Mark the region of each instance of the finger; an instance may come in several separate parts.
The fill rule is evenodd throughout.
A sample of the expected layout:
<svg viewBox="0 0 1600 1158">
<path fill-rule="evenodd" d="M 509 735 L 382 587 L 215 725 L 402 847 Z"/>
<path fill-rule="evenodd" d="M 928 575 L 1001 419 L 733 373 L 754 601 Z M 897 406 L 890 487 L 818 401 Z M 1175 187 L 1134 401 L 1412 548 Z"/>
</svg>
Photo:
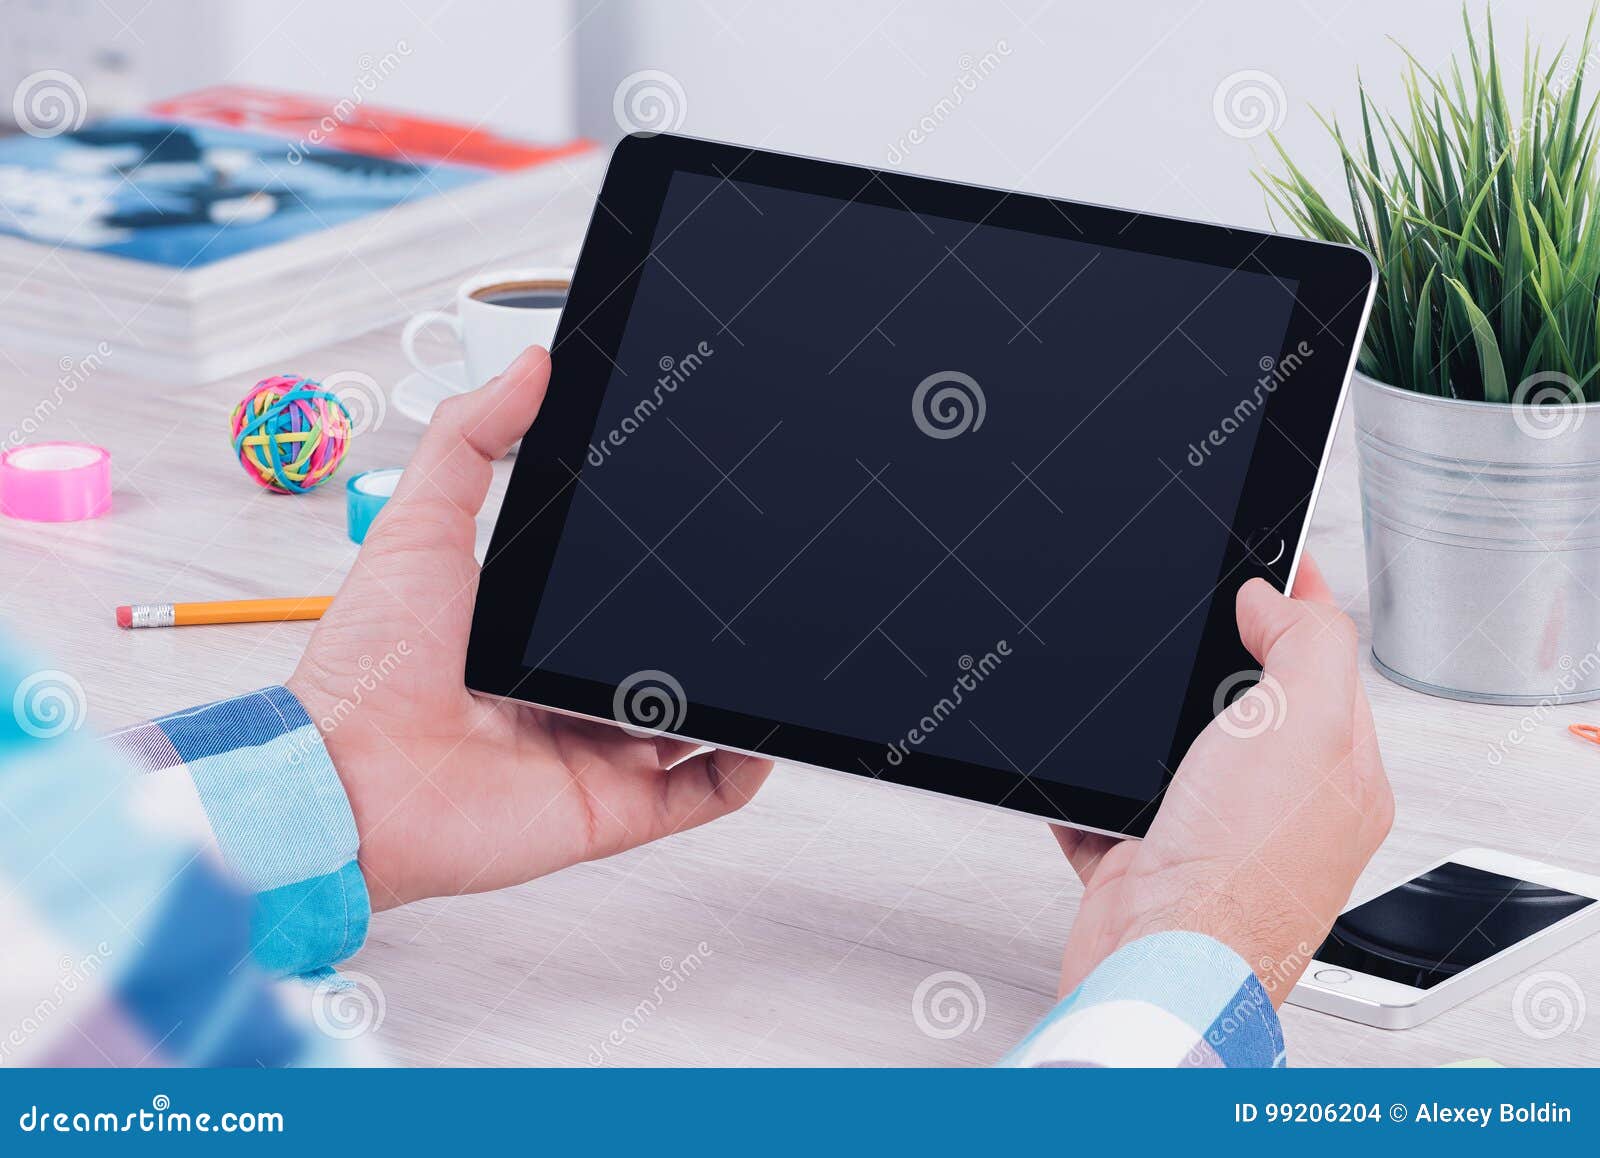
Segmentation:
<svg viewBox="0 0 1600 1158">
<path fill-rule="evenodd" d="M 668 771 L 662 782 L 662 835 L 684 831 L 735 811 L 749 801 L 765 781 L 773 766 L 771 760 L 714 749 L 683 761 Z"/>
<path fill-rule="evenodd" d="M 1358 682 L 1356 693 L 1353 758 L 1357 759 L 1362 781 L 1358 790 L 1364 793 L 1362 799 L 1371 805 L 1365 811 L 1369 827 L 1368 850 L 1375 851 L 1391 830 L 1394 818 L 1395 806 L 1392 789 L 1384 765 L 1373 719 L 1365 691 Z"/>
<path fill-rule="evenodd" d="M 1320 569 L 1313 556 L 1307 552 L 1302 555 L 1291 592 L 1293 598 L 1335 606 L 1336 600 Z"/>
<path fill-rule="evenodd" d="M 665 736 L 628 730 L 627 726 L 615 721 L 592 720 L 579 717 L 561 717 L 561 726 L 567 731 L 583 737 L 586 744 L 595 750 L 605 752 L 605 760 L 634 769 L 647 769 L 654 772 L 665 772 L 705 746 L 697 742 L 676 739 Z"/>
<path fill-rule="evenodd" d="M 414 508 L 442 501 L 470 515 L 476 515 L 487 494 L 492 475 L 492 463 L 506 453 L 515 442 L 525 434 L 540 409 L 551 373 L 548 351 L 536 346 L 529 348 L 500 375 L 481 388 L 446 400 L 438 407 L 385 510 Z"/>
<path fill-rule="evenodd" d="M 1347 735 L 1352 722 L 1352 699 L 1358 683 L 1355 627 L 1348 617 L 1331 607 L 1284 596 L 1263 580 L 1254 579 L 1240 588 L 1235 606 L 1241 641 L 1297 711 L 1308 711 L 1331 722 L 1341 718 Z M 1265 695 L 1276 698 L 1270 686 Z M 1268 710 L 1282 711 L 1281 705 Z"/>
<path fill-rule="evenodd" d="M 1240 588 L 1236 601 L 1236 614 L 1241 641 L 1261 665 L 1268 670 L 1298 661 L 1321 662 L 1340 655 L 1353 665 L 1355 637 L 1354 625 L 1347 616 L 1324 604 L 1286 597 L 1262 579 L 1253 579 Z"/>
<path fill-rule="evenodd" d="M 1050 829 L 1076 875 L 1085 883 L 1108 852 L 1121 842 L 1115 838 L 1051 824 Z"/>
<path fill-rule="evenodd" d="M 699 743 L 662 737 L 656 737 L 654 741 L 658 761 L 661 769 L 669 769 L 703 746 Z"/>
</svg>

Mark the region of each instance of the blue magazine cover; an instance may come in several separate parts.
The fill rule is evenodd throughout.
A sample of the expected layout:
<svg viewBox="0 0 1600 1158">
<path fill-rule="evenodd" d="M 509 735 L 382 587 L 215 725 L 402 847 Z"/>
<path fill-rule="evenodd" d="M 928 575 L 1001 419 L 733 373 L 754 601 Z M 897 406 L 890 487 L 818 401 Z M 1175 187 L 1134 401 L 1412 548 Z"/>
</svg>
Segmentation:
<svg viewBox="0 0 1600 1158">
<path fill-rule="evenodd" d="M 228 126 L 143 117 L 107 120 L 52 137 L 19 136 L 0 140 L 0 233 L 177 269 L 201 267 L 493 177 L 495 169 L 443 160 L 300 146 L 282 137 Z"/>
</svg>

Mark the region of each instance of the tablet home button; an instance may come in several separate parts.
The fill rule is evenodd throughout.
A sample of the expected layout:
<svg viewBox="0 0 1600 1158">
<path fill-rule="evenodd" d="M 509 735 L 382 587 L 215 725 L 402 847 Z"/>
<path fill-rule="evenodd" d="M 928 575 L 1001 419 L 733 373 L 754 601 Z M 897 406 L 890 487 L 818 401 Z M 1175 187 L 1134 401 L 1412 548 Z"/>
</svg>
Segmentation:
<svg viewBox="0 0 1600 1158">
<path fill-rule="evenodd" d="M 1279 562 L 1287 552 L 1286 540 L 1281 535 L 1273 534 L 1270 528 L 1261 528 L 1247 536 L 1245 543 L 1251 557 L 1258 565 L 1271 566 Z"/>
<path fill-rule="evenodd" d="M 1334 985 L 1341 985 L 1351 981 L 1351 973 L 1341 969 L 1330 968 L 1321 970 L 1314 974 L 1314 979 L 1325 984 Z"/>
</svg>

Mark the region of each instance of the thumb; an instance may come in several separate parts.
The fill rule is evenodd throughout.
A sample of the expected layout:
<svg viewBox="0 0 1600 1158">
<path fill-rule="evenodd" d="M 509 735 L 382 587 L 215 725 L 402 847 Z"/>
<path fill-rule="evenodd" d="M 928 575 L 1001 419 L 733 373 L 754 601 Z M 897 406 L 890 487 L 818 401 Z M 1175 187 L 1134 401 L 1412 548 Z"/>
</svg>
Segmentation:
<svg viewBox="0 0 1600 1158">
<path fill-rule="evenodd" d="M 1297 599 L 1332 605 L 1336 604 L 1336 600 L 1314 557 L 1307 551 L 1301 558 L 1292 589 L 1292 596 Z"/>
<path fill-rule="evenodd" d="M 474 517 L 485 499 L 492 477 L 492 463 L 506 453 L 527 431 L 540 410 L 550 376 L 549 353 L 535 345 L 524 351 L 504 372 L 479 389 L 441 402 L 400 480 L 384 514 L 397 507 L 412 510 L 442 503 Z M 456 512 L 444 511 L 446 518 Z"/>
<path fill-rule="evenodd" d="M 1236 615 L 1241 641 L 1264 669 L 1281 680 L 1300 675 L 1340 678 L 1354 675 L 1356 639 L 1355 627 L 1348 617 L 1329 605 L 1286 597 L 1260 578 L 1249 581 L 1240 589 L 1236 601 Z"/>
</svg>

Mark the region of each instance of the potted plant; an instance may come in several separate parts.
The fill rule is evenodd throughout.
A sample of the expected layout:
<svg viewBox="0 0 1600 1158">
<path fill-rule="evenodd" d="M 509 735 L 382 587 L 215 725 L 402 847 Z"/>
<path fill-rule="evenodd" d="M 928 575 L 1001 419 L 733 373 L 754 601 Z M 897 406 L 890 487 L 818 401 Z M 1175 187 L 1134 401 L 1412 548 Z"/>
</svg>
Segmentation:
<svg viewBox="0 0 1600 1158">
<path fill-rule="evenodd" d="M 1324 119 L 1340 153 L 1350 213 L 1341 217 L 1274 138 L 1283 172 L 1258 175 L 1272 205 L 1308 236 L 1359 245 L 1374 257 L 1381 279 L 1352 385 L 1375 662 L 1391 680 L 1431 694 L 1503 704 L 1567 702 L 1600 698 L 1600 291 L 1600 215 L 1595 104 L 1582 96 L 1594 16 L 1575 59 L 1562 50 L 1551 64 L 1525 46 L 1520 109 L 1508 102 L 1490 25 L 1481 45 L 1463 11 L 1467 53 L 1443 75 L 1430 74 L 1408 53 L 1405 106 L 1394 116 L 1377 111 L 1361 88 L 1359 138 Z"/>
</svg>

